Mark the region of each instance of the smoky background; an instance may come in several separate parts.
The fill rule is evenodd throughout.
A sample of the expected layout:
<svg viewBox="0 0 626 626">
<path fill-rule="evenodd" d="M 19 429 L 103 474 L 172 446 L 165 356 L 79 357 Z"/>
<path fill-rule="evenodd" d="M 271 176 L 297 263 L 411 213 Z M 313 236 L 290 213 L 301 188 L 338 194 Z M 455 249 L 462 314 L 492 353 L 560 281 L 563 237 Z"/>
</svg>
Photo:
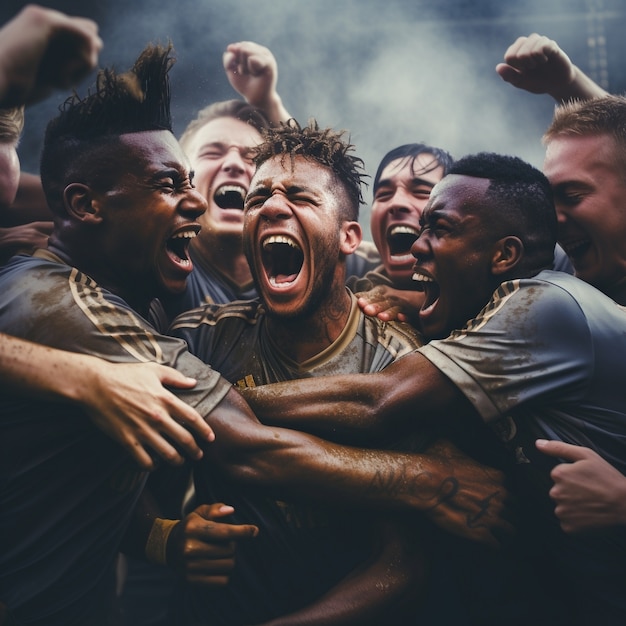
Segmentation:
<svg viewBox="0 0 626 626">
<path fill-rule="evenodd" d="M 541 136 L 550 121 L 555 102 L 548 96 L 537 96 L 514 88 L 501 80 L 494 70 L 509 45 L 519 36 L 537 32 L 556 40 L 576 64 L 611 93 L 626 93 L 626 0 L 337 0 L 60 0 L 38 3 L 71 14 L 89 17 L 98 22 L 104 45 L 99 64 L 125 71 L 148 41 L 173 42 L 178 60 L 171 74 L 174 130 L 179 135 L 198 109 L 214 101 L 238 97 L 222 71 L 222 52 L 230 42 L 251 40 L 271 48 L 279 64 L 278 90 L 288 111 L 302 123 L 314 116 L 320 124 L 346 130 L 371 177 L 384 153 L 401 144 L 422 141 L 448 150 L 454 157 L 485 150 L 517 155 L 541 168 L 543 156 Z M 24 170 L 37 173 L 43 131 L 69 93 L 59 93 L 27 110 L 25 132 L 18 151 Z M 3 24 L 28 3 L 11 0 L 0 0 L 0 20 Z M 369 210 L 364 206 L 360 220 L 369 239 Z M 77 92 L 83 95 L 94 80 L 95 73 L 80 84 Z M 371 199 L 371 187 L 363 194 L 368 203 Z"/>
</svg>

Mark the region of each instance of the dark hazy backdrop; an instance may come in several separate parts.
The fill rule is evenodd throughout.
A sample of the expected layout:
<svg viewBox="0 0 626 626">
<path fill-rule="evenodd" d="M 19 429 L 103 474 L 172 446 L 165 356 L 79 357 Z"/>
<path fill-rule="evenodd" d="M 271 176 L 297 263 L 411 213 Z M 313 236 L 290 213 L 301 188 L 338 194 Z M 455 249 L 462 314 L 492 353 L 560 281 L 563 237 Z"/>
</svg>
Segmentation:
<svg viewBox="0 0 626 626">
<path fill-rule="evenodd" d="M 552 99 L 522 92 L 501 81 L 494 69 L 508 45 L 521 35 L 537 32 L 555 39 L 578 65 L 614 93 L 626 93 L 626 0 L 171 0 L 58 0 L 40 4 L 97 20 L 105 45 L 99 61 L 125 70 L 149 40 L 173 41 L 179 59 L 172 72 L 174 129 L 179 134 L 197 109 L 213 101 L 236 97 L 223 72 L 220 58 L 227 43 L 250 39 L 271 48 L 279 65 L 278 89 L 289 112 L 301 122 L 314 115 L 322 124 L 347 129 L 372 176 L 383 153 L 404 142 L 423 141 L 446 148 L 456 157 L 483 149 L 518 155 L 540 167 L 543 155 L 540 137 L 552 115 Z M 36 172 L 44 127 L 68 93 L 29 108 L 20 154 L 24 170 Z M 3 23 L 27 3 L 10 0 L 0 0 L 0 19 Z M 364 207 L 361 220 L 368 235 L 368 210 Z M 93 81 L 92 76 L 77 89 L 82 94 Z"/>
</svg>

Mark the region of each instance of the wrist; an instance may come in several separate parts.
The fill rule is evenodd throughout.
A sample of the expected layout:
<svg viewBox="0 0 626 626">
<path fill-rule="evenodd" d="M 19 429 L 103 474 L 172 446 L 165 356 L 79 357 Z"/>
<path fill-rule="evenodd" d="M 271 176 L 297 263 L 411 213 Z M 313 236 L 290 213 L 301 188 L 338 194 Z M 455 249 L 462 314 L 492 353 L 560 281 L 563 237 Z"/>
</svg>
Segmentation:
<svg viewBox="0 0 626 626">
<path fill-rule="evenodd" d="M 262 110 L 269 121 L 272 125 L 277 126 L 282 122 L 286 122 L 290 117 L 283 105 L 281 97 L 277 92 L 274 92 L 262 102 L 249 103 Z"/>
<path fill-rule="evenodd" d="M 549 92 L 550 96 L 559 103 L 564 103 L 572 99 L 587 100 L 608 95 L 608 93 L 577 67 L 573 65 L 573 77 L 571 81 L 565 85 L 555 88 Z"/>
<path fill-rule="evenodd" d="M 167 565 L 168 561 L 167 552 L 168 541 L 173 530 L 180 520 L 163 519 L 158 517 L 154 519 L 145 547 L 144 553 L 148 561 L 156 564 Z"/>
</svg>

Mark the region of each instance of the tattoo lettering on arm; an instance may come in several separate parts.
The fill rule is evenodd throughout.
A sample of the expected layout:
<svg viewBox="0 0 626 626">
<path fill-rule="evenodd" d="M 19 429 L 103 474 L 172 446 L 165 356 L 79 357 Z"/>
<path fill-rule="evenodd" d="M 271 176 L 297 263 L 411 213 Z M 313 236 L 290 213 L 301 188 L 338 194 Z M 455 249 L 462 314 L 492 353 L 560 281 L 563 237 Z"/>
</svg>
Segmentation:
<svg viewBox="0 0 626 626">
<path fill-rule="evenodd" d="M 401 470 L 390 468 L 379 469 L 369 488 L 371 492 L 383 491 L 392 495 L 403 495 L 409 498 L 412 510 L 420 511 L 435 524 L 453 534 L 496 547 L 500 543 L 496 536 L 513 533 L 513 526 L 508 520 L 509 493 L 504 484 L 505 476 L 501 471 L 484 465 L 468 457 L 447 441 L 439 441 L 428 449 L 425 454 L 418 455 Z"/>
</svg>

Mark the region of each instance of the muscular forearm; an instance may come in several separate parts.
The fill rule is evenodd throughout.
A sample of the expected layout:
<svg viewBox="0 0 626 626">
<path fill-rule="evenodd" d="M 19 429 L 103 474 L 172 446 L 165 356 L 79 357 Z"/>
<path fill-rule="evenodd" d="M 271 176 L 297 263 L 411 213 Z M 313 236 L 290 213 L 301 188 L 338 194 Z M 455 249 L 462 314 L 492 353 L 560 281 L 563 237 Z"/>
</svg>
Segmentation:
<svg viewBox="0 0 626 626">
<path fill-rule="evenodd" d="M 257 416 L 263 423 L 282 425 L 318 433 L 332 438 L 347 433 L 367 433 L 369 438 L 390 433 L 397 433 L 398 429 L 415 428 L 429 422 L 449 419 L 458 414 L 470 414 L 474 411 L 455 386 L 420 353 L 412 353 L 398 360 L 380 372 L 372 374 L 356 374 L 303 379 L 246 389 L 243 394 Z"/>
<path fill-rule="evenodd" d="M 205 459 L 219 466 L 236 480 L 270 489 L 278 497 L 286 498 L 295 495 L 350 505 L 421 511 L 436 523 L 454 533 L 488 542 L 494 525 L 500 525 L 498 517 L 505 506 L 506 494 L 501 473 L 476 463 L 451 446 L 435 445 L 425 454 L 414 454 L 340 446 L 301 432 L 260 424 L 234 389 L 208 417 L 208 422 L 215 432 L 217 440 L 205 447 Z M 201 471 L 213 472 L 215 467 L 209 466 Z"/>
</svg>

